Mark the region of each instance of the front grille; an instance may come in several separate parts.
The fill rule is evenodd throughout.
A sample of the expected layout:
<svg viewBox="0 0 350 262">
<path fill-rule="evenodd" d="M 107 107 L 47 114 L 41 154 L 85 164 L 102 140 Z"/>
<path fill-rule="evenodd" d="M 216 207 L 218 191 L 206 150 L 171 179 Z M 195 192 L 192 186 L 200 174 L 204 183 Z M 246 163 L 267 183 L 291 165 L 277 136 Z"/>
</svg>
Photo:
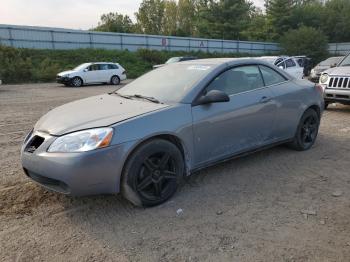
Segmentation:
<svg viewBox="0 0 350 262">
<path fill-rule="evenodd" d="M 331 77 L 327 88 L 336 89 L 343 89 L 350 90 L 350 77 Z"/>
<path fill-rule="evenodd" d="M 71 191 L 70 190 L 67 184 L 61 181 L 43 176 L 27 170 L 28 169 L 24 169 L 25 174 L 32 179 L 38 183 L 52 190 L 66 194 L 67 194 Z"/>
<path fill-rule="evenodd" d="M 33 153 L 35 152 L 37 148 L 39 148 L 42 143 L 43 143 L 45 139 L 43 137 L 36 135 L 28 142 L 28 143 L 26 147 L 25 148 L 25 152 Z"/>
</svg>

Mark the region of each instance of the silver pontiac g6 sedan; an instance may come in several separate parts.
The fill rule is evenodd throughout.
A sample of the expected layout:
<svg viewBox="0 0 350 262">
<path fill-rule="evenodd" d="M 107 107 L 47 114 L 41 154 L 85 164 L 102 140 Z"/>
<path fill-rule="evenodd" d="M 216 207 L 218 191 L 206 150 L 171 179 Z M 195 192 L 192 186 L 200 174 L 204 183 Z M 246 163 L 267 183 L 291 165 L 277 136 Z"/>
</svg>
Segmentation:
<svg viewBox="0 0 350 262">
<path fill-rule="evenodd" d="M 313 145 L 316 139 L 324 104 L 321 88 L 305 80 L 297 80 L 278 68 L 259 60 L 251 59 L 205 59 L 171 64 L 149 72 L 115 92 L 96 96 L 69 103 L 52 110 L 40 119 L 24 141 L 21 157 L 24 170 L 27 176 L 49 189 L 66 194 L 81 195 L 116 193 L 121 192 L 123 196 L 137 206 L 152 206 L 164 202 L 174 194 L 181 178 L 197 170 L 234 157 L 278 144 L 286 143 L 296 150 L 307 150 Z"/>
</svg>

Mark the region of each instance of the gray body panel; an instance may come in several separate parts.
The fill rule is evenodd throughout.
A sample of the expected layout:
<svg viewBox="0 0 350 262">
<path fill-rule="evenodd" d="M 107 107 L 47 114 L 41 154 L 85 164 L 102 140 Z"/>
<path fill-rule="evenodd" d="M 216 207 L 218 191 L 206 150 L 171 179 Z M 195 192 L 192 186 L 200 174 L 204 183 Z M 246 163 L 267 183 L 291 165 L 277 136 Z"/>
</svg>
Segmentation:
<svg viewBox="0 0 350 262">
<path fill-rule="evenodd" d="M 211 59 L 190 61 L 182 63 L 209 64 L 214 65 L 212 70 L 200 81 L 194 85 L 178 104 L 157 104 L 146 101 L 125 99 L 114 95 L 103 95 L 80 100 L 60 107 L 51 111 L 35 125 L 34 132 L 44 132 L 45 142 L 33 153 L 25 152 L 22 147 L 22 164 L 25 169 L 43 176 L 62 181 L 69 186 L 69 194 L 80 195 L 107 193 L 118 193 L 123 166 L 134 149 L 146 140 L 159 136 L 171 136 L 180 141 L 184 152 L 187 173 L 239 154 L 277 143 L 285 141 L 293 138 L 303 112 L 311 106 L 317 106 L 322 114 L 323 102 L 322 95 L 314 87 L 313 83 L 303 80 L 295 80 L 281 70 L 273 68 L 288 79 L 284 82 L 273 86 L 268 86 L 247 92 L 231 95 L 229 102 L 203 105 L 192 105 L 205 86 L 218 74 L 227 68 L 238 65 L 255 64 L 271 65 L 252 59 Z M 104 149 L 100 149 L 82 153 L 48 153 L 47 149 L 57 136 L 83 129 L 110 126 L 114 128 L 114 134 L 111 145 Z"/>
</svg>

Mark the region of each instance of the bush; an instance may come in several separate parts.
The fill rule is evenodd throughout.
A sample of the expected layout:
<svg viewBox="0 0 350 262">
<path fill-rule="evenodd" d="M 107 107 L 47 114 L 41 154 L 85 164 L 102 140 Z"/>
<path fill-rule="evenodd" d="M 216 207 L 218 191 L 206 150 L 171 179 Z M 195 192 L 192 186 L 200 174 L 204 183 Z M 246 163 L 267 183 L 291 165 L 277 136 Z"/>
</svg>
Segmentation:
<svg viewBox="0 0 350 262">
<path fill-rule="evenodd" d="M 161 51 L 142 49 L 136 52 L 132 52 L 125 50 L 80 49 L 72 50 L 48 50 L 26 49 L 20 49 L 4 46 L 0 46 L 0 78 L 5 84 L 16 83 L 43 82 L 49 82 L 54 81 L 57 73 L 71 69 L 82 63 L 102 61 L 109 62 L 119 62 L 127 71 L 128 78 L 135 78 L 152 69 L 152 65 L 163 63 L 172 56 L 195 56 L 199 58 L 218 57 L 228 57 L 247 56 L 247 54 L 226 54 L 216 53 L 194 52 L 177 52 Z"/>
<path fill-rule="evenodd" d="M 294 30 L 290 30 L 284 34 L 281 40 L 281 46 L 283 49 L 283 51 L 289 55 L 306 55 L 313 59 L 317 63 L 321 61 L 328 56 L 328 46 L 327 39 L 323 32 L 314 28 L 310 27 L 303 26 L 298 29 Z"/>
</svg>

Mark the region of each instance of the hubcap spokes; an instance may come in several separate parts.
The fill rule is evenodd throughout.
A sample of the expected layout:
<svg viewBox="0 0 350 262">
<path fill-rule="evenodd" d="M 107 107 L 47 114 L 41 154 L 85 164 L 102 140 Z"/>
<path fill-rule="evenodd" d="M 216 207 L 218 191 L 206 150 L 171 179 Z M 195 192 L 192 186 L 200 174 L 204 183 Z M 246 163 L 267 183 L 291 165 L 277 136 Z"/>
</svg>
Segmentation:
<svg viewBox="0 0 350 262">
<path fill-rule="evenodd" d="M 148 199 L 157 199 L 161 198 L 166 194 L 169 187 L 169 183 L 174 182 L 177 177 L 174 161 L 171 156 L 167 153 L 163 153 L 151 156 L 146 159 L 145 160 L 140 171 L 139 177 L 137 185 L 137 191 L 142 195 Z"/>
<path fill-rule="evenodd" d="M 74 79 L 73 83 L 75 86 L 79 86 L 81 82 L 80 79 Z"/>
<path fill-rule="evenodd" d="M 317 122 L 315 118 L 311 116 L 304 121 L 301 132 L 302 141 L 306 144 L 311 143 L 314 141 L 316 135 L 317 129 Z"/>
</svg>

